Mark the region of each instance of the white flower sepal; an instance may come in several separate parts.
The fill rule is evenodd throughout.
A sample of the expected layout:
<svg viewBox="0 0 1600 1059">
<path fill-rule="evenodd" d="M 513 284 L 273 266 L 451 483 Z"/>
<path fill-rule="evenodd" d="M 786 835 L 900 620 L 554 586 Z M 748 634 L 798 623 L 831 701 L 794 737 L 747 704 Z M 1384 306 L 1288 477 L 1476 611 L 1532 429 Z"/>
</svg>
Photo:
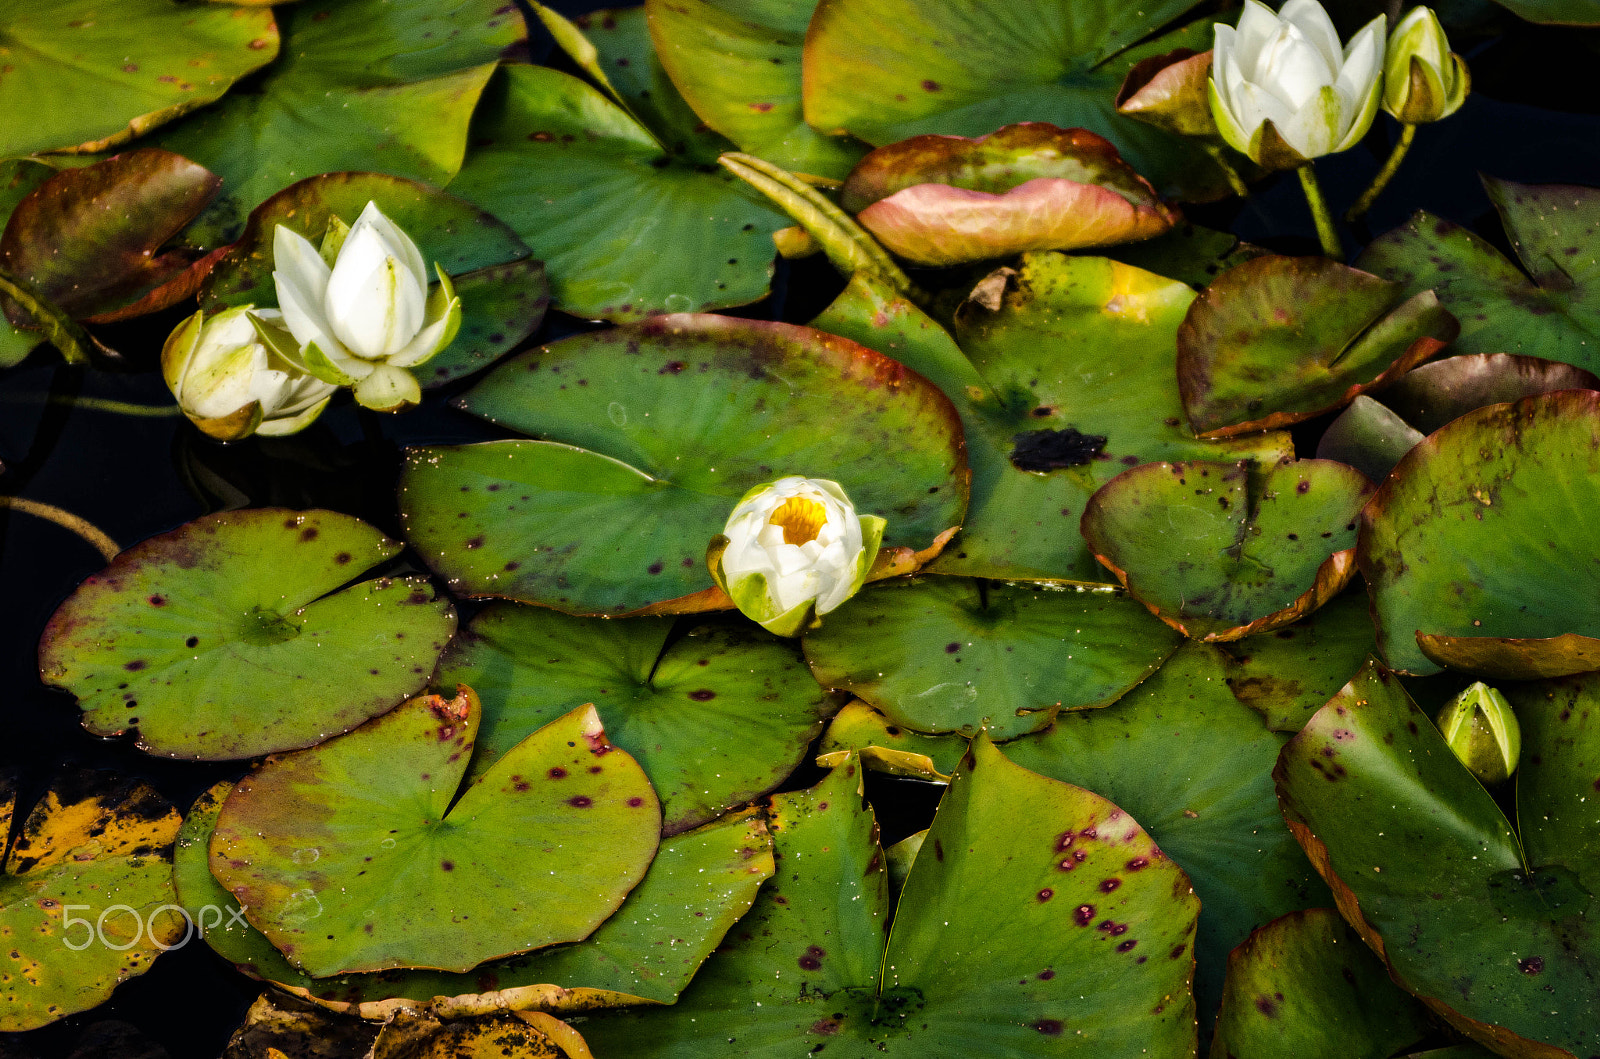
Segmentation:
<svg viewBox="0 0 1600 1059">
<path fill-rule="evenodd" d="M 1342 49 L 1331 19 L 1317 0 L 1287 0 L 1279 14 L 1255 0 L 1246 0 L 1237 28 L 1218 23 L 1214 26 L 1215 44 L 1208 96 L 1217 128 L 1229 145 L 1269 169 L 1293 168 L 1317 157 L 1346 150 L 1362 139 L 1377 114 L 1382 87 L 1385 18 L 1380 13 Z"/>
<path fill-rule="evenodd" d="M 348 228 L 336 217 L 331 219 L 320 251 L 307 239 L 280 223 L 274 232 L 274 280 L 284 323 L 298 347 L 295 357 L 307 371 L 326 382 L 353 387 L 357 402 L 379 411 L 397 411 L 421 401 L 421 388 L 410 371 L 450 344 L 460 326 L 460 303 L 445 272 L 435 263 L 439 283 L 430 294 L 425 264 L 417 245 L 373 203 L 369 202 L 354 225 Z"/>
<path fill-rule="evenodd" d="M 862 587 L 877 555 L 886 523 L 880 516 L 858 515 L 841 486 L 831 481 L 792 476 L 749 490 L 735 507 L 722 534 L 713 538 L 706 557 L 712 576 L 742 612 L 776 635 L 795 636 L 853 596 Z"/>
<path fill-rule="evenodd" d="M 281 356 L 259 337 L 263 331 L 280 335 L 279 344 L 286 338 L 277 309 L 254 310 L 249 305 L 231 308 L 207 317 L 204 311 L 197 312 L 178 325 L 165 342 L 161 356 L 162 375 L 183 413 L 207 435 L 225 441 L 238 440 L 256 433 L 268 436 L 288 435 L 303 429 L 318 417 L 337 387 L 315 377 Z"/>
</svg>

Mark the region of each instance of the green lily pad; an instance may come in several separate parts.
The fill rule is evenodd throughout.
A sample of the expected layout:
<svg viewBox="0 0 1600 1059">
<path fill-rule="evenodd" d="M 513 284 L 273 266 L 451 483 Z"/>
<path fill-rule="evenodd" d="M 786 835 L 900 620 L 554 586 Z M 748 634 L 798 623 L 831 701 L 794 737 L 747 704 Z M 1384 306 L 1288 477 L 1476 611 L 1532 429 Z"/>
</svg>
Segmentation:
<svg viewBox="0 0 1600 1059">
<path fill-rule="evenodd" d="M 185 279 L 196 259 L 189 251 L 160 249 L 216 194 L 219 178 L 191 161 L 159 149 L 143 149 L 118 155 L 88 167 L 61 170 L 18 203 L 0 237 L 0 269 L 28 284 L 39 295 L 72 316 L 98 322 L 122 319 L 165 308 L 191 295 L 198 281 Z"/>
<path fill-rule="evenodd" d="M 184 924 L 173 905 L 171 854 L 180 819 L 171 806 L 146 784 L 76 770 L 59 776 L 11 840 L 16 791 L 12 776 L 0 778 L 0 840 L 9 843 L 0 880 L 0 950 L 9 955 L 0 959 L 0 1032 L 11 1033 L 37 1028 L 104 1002 L 119 983 L 148 971 L 150 962 L 184 936 Z"/>
<path fill-rule="evenodd" d="M 1148 240 L 1105 249 L 1100 253 L 1126 264 L 1184 282 L 1198 289 L 1203 289 L 1224 272 L 1244 262 L 1267 253 L 1263 248 L 1242 241 L 1230 233 L 1200 226 L 1188 221 L 1181 221 L 1166 233 Z"/>
<path fill-rule="evenodd" d="M 853 138 L 827 135 L 807 124 L 802 113 L 802 49 L 817 0 L 646 0 L 649 25 L 661 61 L 676 86 L 706 125 L 731 139 L 741 151 L 756 155 L 790 170 L 823 177 L 843 178 L 867 147 Z"/>
<path fill-rule="evenodd" d="M 1539 23 L 1579 26 L 1600 26 L 1600 16 L 1591 5 L 1583 0 L 1495 0 L 1524 19 Z"/>
<path fill-rule="evenodd" d="M 292 964 L 236 911 L 239 902 L 211 874 L 207 847 L 232 783 L 224 781 L 201 797 L 184 820 L 173 859 L 177 899 L 195 923 L 204 925 L 203 937 L 226 961 L 334 1010 L 380 1019 L 399 1002 L 426 1003 L 445 996 L 459 1006 L 575 1008 L 639 1000 L 671 1004 L 703 961 L 751 905 L 761 884 L 774 870 L 765 820 L 754 810 L 731 814 L 707 826 L 663 840 L 647 873 L 619 909 L 582 942 L 488 962 L 462 974 L 433 971 L 389 971 L 311 979 Z"/>
<path fill-rule="evenodd" d="M 947 784 L 968 744 L 966 739 L 953 735 L 928 735 L 892 724 L 886 716 L 860 700 L 854 700 L 843 707 L 831 721 L 819 744 L 816 762 L 819 767 L 836 768 L 853 754 L 870 770 Z"/>
<path fill-rule="evenodd" d="M 924 378 L 852 342 L 793 325 L 684 314 L 570 338 L 510 359 L 459 400 L 462 408 L 542 440 L 410 449 L 401 477 L 401 509 L 407 537 L 459 593 L 513 598 L 579 613 L 625 613 L 714 588 L 703 556 L 746 490 L 790 473 L 838 481 L 860 511 L 889 519 L 884 544 L 922 549 L 963 519 L 968 480 L 959 421 L 948 400 Z"/>
<path fill-rule="evenodd" d="M 282 58 L 247 92 L 233 92 L 216 105 L 162 131 L 156 142 L 203 165 L 224 179 L 223 192 L 186 236 L 197 244 L 215 246 L 233 240 L 252 209 L 292 182 L 321 173 L 374 170 L 443 186 L 459 171 L 466 149 L 469 122 L 487 81 L 502 57 L 518 52 L 525 42 L 526 26 L 516 10 L 496 0 L 469 0 L 444 6 L 423 0 L 315 0 L 274 9 L 283 35 Z"/>
<path fill-rule="evenodd" d="M 1258 711 L 1273 731 L 1295 733 L 1356 673 L 1375 649 L 1375 632 L 1365 591 L 1358 587 L 1347 591 L 1297 623 L 1227 644 L 1227 685 L 1239 701 Z"/>
<path fill-rule="evenodd" d="M 0 230 L 7 223 L 16 206 L 36 188 L 50 178 L 56 171 L 55 167 L 29 159 L 0 160 Z M 0 369 L 10 367 L 22 361 L 45 337 L 38 332 L 19 328 L 11 324 L 5 314 L 0 311 Z M 0 298 L 0 307 L 10 308 L 4 300 Z"/>
<path fill-rule="evenodd" d="M 847 761 L 811 790 L 773 797 L 773 825 L 779 872 L 674 1007 L 590 1019 L 583 1031 L 598 1053 L 647 1057 L 720 1055 L 771 1056 L 798 1054 L 822 1044 L 826 1052 L 903 1055 L 1055 1055 L 1066 1042 L 1099 1055 L 1191 1056 L 1195 1047 L 1189 948 L 1198 907 L 1185 878 L 1125 813 L 1093 793 L 1045 779 L 1011 763 L 981 735 L 958 770 L 905 883 L 887 945 L 883 933 L 889 914 L 888 875 L 870 811 L 862 810 L 857 764 Z"/>
<path fill-rule="evenodd" d="M 0 137 L 0 157 L 71 148 L 92 152 L 107 149 L 222 96 L 238 78 L 272 61 L 278 55 L 279 37 L 272 10 L 179 4 L 170 0 L 128 0 L 109 9 L 97 0 L 64 0 L 42 5 L 26 0 L 6 0 L 0 7 L 0 25 L 5 27 L 5 75 L 0 84 L 0 113 L 27 119 L 9 121 Z"/>
<path fill-rule="evenodd" d="M 1332 461 L 1302 460 L 1263 466 L 1243 461 L 1231 465 L 1209 462 L 1149 464 L 1127 471 L 1094 494 L 1083 516 L 1083 532 L 1098 557 L 1151 612 L 1189 636 L 1211 640 L 1233 640 L 1290 624 L 1337 595 L 1353 577 L 1356 518 L 1373 487 L 1357 470 Z"/>
<path fill-rule="evenodd" d="M 340 589 L 361 573 L 399 553 L 401 546 L 364 523 L 336 512 L 268 508 L 226 512 L 199 519 L 123 551 L 104 571 L 85 580 L 52 616 L 40 644 L 40 676 L 78 696 L 84 727 L 96 735 L 117 735 L 136 727 L 141 750 L 173 757 L 209 759 L 245 758 L 312 744 L 382 713 L 424 685 L 455 626 L 454 610 L 422 577 L 382 578 Z"/>
<path fill-rule="evenodd" d="M 1592 451 L 1600 424 L 1600 392 L 1572 389 L 1482 408 L 1454 420 L 1413 449 L 1376 493 L 1362 515 L 1358 559 L 1371 590 L 1380 650 L 1388 664 L 1400 671 L 1425 676 L 1446 665 L 1521 678 L 1589 670 L 1600 629 L 1600 601 L 1583 589 L 1600 559 L 1600 511 L 1595 504 L 1593 476 L 1573 473 L 1574 455 Z"/>
<path fill-rule="evenodd" d="M 736 177 L 675 156 L 628 114 L 583 81 L 551 69 L 513 64 L 504 67 L 489 87 L 473 129 L 474 149 L 450 189 L 507 221 L 547 264 L 557 307 L 578 316 L 626 322 L 660 312 L 696 311 L 746 304 L 765 296 L 773 270 L 772 232 L 787 221 L 747 192 Z"/>
<path fill-rule="evenodd" d="M 541 262 L 529 258 L 530 250 L 507 225 L 462 199 L 408 179 L 377 173 L 342 172 L 307 178 L 273 195 L 252 212 L 238 240 L 223 254 L 200 290 L 200 307 L 208 311 L 239 304 L 274 305 L 278 301 L 272 276 L 274 233 L 280 223 L 319 244 L 332 216 L 352 224 L 370 200 L 415 241 L 429 267 L 437 263 L 453 280 L 462 303 L 461 328 L 453 343 L 419 369 L 428 385 L 438 385 L 481 368 L 519 344 L 539 327 L 550 296 Z"/>
<path fill-rule="evenodd" d="M 1085 127 L 1110 139 L 1128 162 L 1167 194 L 1182 198 L 1216 198 L 1227 192 L 1225 176 L 1199 145 L 1116 113 L 1115 98 L 1128 72 L 1138 61 L 1182 47 L 1210 48 L 1211 24 L 1207 19 L 1147 41 L 1156 31 L 1196 5 L 1193 0 L 1160 0 L 1133 10 L 1115 0 L 1030 0 L 1000 9 L 971 0 L 824 0 L 813 17 L 805 48 L 805 117 L 817 129 L 846 130 L 877 146 L 925 133 L 977 136 L 1014 122 L 1048 120 L 1062 126 Z"/>
<path fill-rule="evenodd" d="M 1381 483 L 1406 454 L 1426 436 L 1411 426 L 1400 416 L 1378 401 L 1364 395 L 1357 395 L 1350 404 L 1327 428 L 1318 442 L 1316 459 L 1331 460 L 1352 466 L 1374 483 Z"/>
<path fill-rule="evenodd" d="M 1252 1059 L 1289 1055 L 1311 1059 L 1346 1059 L 1351 1056 L 1389 1056 L 1428 1037 L 1431 1027 L 1423 1006 L 1389 982 L 1383 963 L 1373 955 L 1333 908 L 1321 908 L 1291 913 L 1256 931 L 1230 955 L 1227 981 L 1213 1044 L 1213 1055 Z"/>
<path fill-rule="evenodd" d="M 1097 582 L 1105 576 L 1074 526 L 1093 492 L 1127 466 L 1159 459 L 1281 459 L 1293 451 L 1287 433 L 1217 441 L 1198 441 L 1184 426 L 1174 375 L 1175 334 L 1195 293 L 1184 285 L 1102 257 L 1076 257 L 1050 252 L 1024 255 L 1020 269 L 989 309 L 970 301 L 956 314 L 953 337 L 910 303 L 874 291 L 870 283 L 857 280 L 813 324 L 888 354 L 933 381 L 953 397 L 963 422 L 972 472 L 972 499 L 960 536 L 928 567 L 932 572 L 1000 578 L 1067 578 Z"/>
<path fill-rule="evenodd" d="M 1523 761 L 1532 764 L 1551 754 L 1551 769 L 1522 774 L 1517 785 L 1521 843 L 1497 804 L 1456 758 L 1426 715 L 1411 702 L 1395 676 L 1375 664 L 1364 669 L 1285 748 L 1275 774 L 1286 819 L 1338 896 L 1341 912 L 1388 965 L 1391 977 L 1468 1037 L 1511 1055 L 1587 1055 L 1600 1048 L 1600 1001 L 1593 988 L 1600 952 L 1586 918 L 1596 875 L 1590 810 L 1566 810 L 1547 820 L 1544 809 L 1577 805 L 1592 795 L 1595 736 L 1593 677 L 1571 685 L 1532 686 L 1515 698 L 1523 733 Z"/>
<path fill-rule="evenodd" d="M 211 872 L 244 906 L 252 924 L 305 973 L 318 977 L 352 971 L 416 966 L 463 972 L 488 959 L 585 938 L 613 913 L 641 878 L 658 848 L 659 804 L 638 764 L 608 741 L 592 708 L 578 708 L 525 739 L 457 797 L 480 717 L 475 697 L 465 689 L 454 700 L 419 696 L 356 732 L 306 750 L 274 758 L 245 778 L 223 804 L 210 844 Z"/>
<path fill-rule="evenodd" d="M 610 739 L 637 759 L 662 799 L 664 831 L 671 834 L 696 826 L 777 786 L 797 767 L 833 709 L 822 689 L 809 679 L 794 645 L 743 623 L 699 627 L 670 643 L 673 620 L 644 618 L 621 621 L 572 617 L 542 608 L 496 603 L 478 615 L 441 661 L 438 682 L 468 684 L 480 695 L 484 711 L 470 776 L 480 775 L 517 742 L 552 719 L 584 703 L 594 703 Z"/>
<path fill-rule="evenodd" d="M 964 578 L 938 577 L 871 585 L 803 639 L 806 658 L 819 684 L 853 693 L 882 712 L 894 724 L 925 733 L 957 732 L 970 737 L 981 731 L 1000 741 L 1049 727 L 1058 711 L 1107 706 L 1157 669 L 1182 640 L 1133 599 L 1112 588 L 1025 582 L 989 583 Z"/>
<path fill-rule="evenodd" d="M 1460 416 L 1481 407 L 1563 389 L 1600 389 L 1600 377 L 1566 363 L 1501 353 L 1449 357 L 1416 367 L 1383 391 L 1381 401 L 1422 434 L 1430 434 Z"/>
<path fill-rule="evenodd" d="M 1156 674 L 1109 709 L 1060 715 L 1051 731 L 1006 745 L 1009 758 L 1041 774 L 1096 790 L 1142 821 L 1163 852 L 1186 873 L 1203 905 L 1193 952 L 1197 960 L 1196 994 L 1202 1019 L 1209 1021 L 1221 995 L 1226 956 L 1254 929 L 1290 911 L 1330 902 L 1329 895 L 1282 822 L 1269 775 L 1285 737 L 1268 730 L 1257 713 L 1237 701 L 1226 684 L 1228 658 L 1217 645 L 1185 643 Z"/>
<path fill-rule="evenodd" d="M 1592 263 L 1600 249 L 1600 190 L 1562 185 L 1523 185 L 1485 178 L 1483 182 L 1532 281 L 1487 241 L 1464 228 L 1420 210 L 1402 227 L 1372 241 L 1355 263 L 1361 268 L 1399 282 L 1408 293 L 1434 289 L 1441 303 L 1461 321 L 1461 333 L 1453 345 L 1460 354 L 1517 352 L 1600 372 L 1600 273 Z"/>
<path fill-rule="evenodd" d="M 1220 275 L 1193 303 L 1178 334 L 1178 381 L 1189 423 L 1201 436 L 1225 436 L 1287 426 L 1331 411 L 1364 392 L 1384 386 L 1434 354 L 1455 336 L 1460 327 L 1430 290 L 1407 297 L 1399 285 L 1323 257 L 1294 258 L 1273 255 L 1254 258 Z"/>
</svg>

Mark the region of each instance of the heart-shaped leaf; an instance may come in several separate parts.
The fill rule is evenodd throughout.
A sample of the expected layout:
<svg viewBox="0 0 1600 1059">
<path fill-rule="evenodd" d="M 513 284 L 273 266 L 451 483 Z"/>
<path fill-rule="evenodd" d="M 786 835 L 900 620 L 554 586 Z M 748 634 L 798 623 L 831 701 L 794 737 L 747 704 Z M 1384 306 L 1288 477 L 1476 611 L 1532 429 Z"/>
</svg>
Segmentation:
<svg viewBox="0 0 1600 1059">
<path fill-rule="evenodd" d="M 5 74 L 0 83 L 0 113 L 12 116 L 0 137 L 0 157 L 77 147 L 86 151 L 102 151 L 221 97 L 238 78 L 272 61 L 278 55 L 279 37 L 272 10 L 203 5 L 198 7 L 166 0 L 125 0 L 109 10 L 96 0 L 61 0 L 43 5 L 27 0 L 5 0 L 0 5 L 0 24 L 6 28 Z"/>
<path fill-rule="evenodd" d="M 465 688 L 454 700 L 421 696 L 348 735 L 310 749 L 274 758 L 245 778 L 223 804 L 210 844 L 211 873 L 243 904 L 251 921 L 300 969 L 314 977 L 403 966 L 465 971 L 488 959 L 585 938 L 610 915 L 639 881 L 657 850 L 660 806 L 637 762 L 608 742 L 592 708 L 577 708 L 521 742 L 457 797 L 481 715 L 474 696 Z"/>
<path fill-rule="evenodd" d="M 1082 531 L 1102 563 L 1157 616 L 1191 637 L 1230 641 L 1290 624 L 1337 595 L 1353 577 L 1356 519 L 1373 486 L 1355 469 L 1332 461 L 1303 460 L 1263 466 L 1243 461 L 1231 465 L 1208 462 L 1148 464 L 1125 472 L 1094 495 L 1084 513 Z"/>
<path fill-rule="evenodd" d="M 627 321 L 662 312 L 696 311 L 746 304 L 766 295 L 773 268 L 772 231 L 785 225 L 784 218 L 745 192 L 735 176 L 674 156 L 628 114 L 583 81 L 552 69 L 513 64 L 504 67 L 491 85 L 474 127 L 474 149 L 450 190 L 486 208 L 510 224 L 548 266 L 556 307 L 583 317 Z"/>
<path fill-rule="evenodd" d="M 282 56 L 248 92 L 239 92 L 161 132 L 158 144 L 202 164 L 224 179 L 223 192 L 187 235 L 196 244 L 217 246 L 234 238 L 253 208 L 292 182 L 321 173 L 373 170 L 443 186 L 458 172 L 466 150 L 468 123 L 485 85 L 502 57 L 522 50 L 527 28 L 516 10 L 496 0 L 468 0 L 443 6 L 424 0 L 315 0 L 275 8 L 283 36 Z"/>
<path fill-rule="evenodd" d="M 993 584 L 969 579 L 938 577 L 906 582 L 897 580 L 868 587 L 803 639 L 807 660 L 820 684 L 852 692 L 882 712 L 894 724 L 925 733 L 958 732 L 969 737 L 983 730 L 993 739 L 1008 739 L 1050 726 L 1058 711 L 1107 706 L 1157 669 L 1182 639 L 1153 617 L 1137 601 L 1111 588 L 1010 582 Z"/>
<path fill-rule="evenodd" d="M 209 515 L 125 550 L 101 573 L 88 578 L 55 612 L 40 643 L 41 677 L 77 695 L 88 731 L 112 736 L 137 727 L 142 750 L 174 757 L 210 759 L 244 758 L 312 744 L 382 713 L 424 685 L 455 626 L 454 609 L 421 577 L 385 578 L 340 588 L 398 552 L 401 546 L 355 518 L 333 512 L 264 508 Z"/>
<path fill-rule="evenodd" d="M 1401 285 L 1321 257 L 1261 256 L 1222 273 L 1193 303 L 1178 334 L 1178 379 L 1188 420 L 1200 436 L 1217 437 L 1281 427 L 1326 413 L 1366 391 L 1384 386 L 1438 351 L 1456 335 L 1460 327 L 1429 290 L 1407 298 Z"/>
<path fill-rule="evenodd" d="M 146 784 L 89 772 L 71 772 L 61 775 L 29 814 L 9 847 L 0 881 L 0 950 L 9 954 L 0 960 L 0 1032 L 13 1033 L 36 1028 L 103 1003 L 119 983 L 147 971 L 152 960 L 187 934 L 173 902 L 171 856 L 180 818 L 170 805 Z M 0 841 L 9 841 L 16 793 L 13 776 L 0 779 Z"/>
<path fill-rule="evenodd" d="M 1214 1054 L 1249 1059 L 1288 1055 L 1334 1059 L 1356 1055 L 1390 1055 L 1427 1037 L 1431 1029 L 1423 1006 L 1389 982 L 1383 966 L 1333 908 L 1293 912 L 1257 930 L 1229 956 L 1228 975 L 1213 1044 Z"/>
<path fill-rule="evenodd" d="M 1428 675 L 1445 665 L 1517 679 L 1586 671 L 1600 655 L 1600 598 L 1586 590 L 1600 552 L 1600 517 L 1594 476 L 1574 471 L 1574 460 L 1593 450 L 1600 427 L 1600 392 L 1570 389 L 1477 409 L 1445 426 L 1413 449 L 1376 493 L 1362 515 L 1357 559 L 1370 587 L 1380 649 L 1388 664 L 1403 672 Z"/>
<path fill-rule="evenodd" d="M 1590 1055 L 1600 1046 L 1600 1001 L 1593 988 L 1600 950 L 1585 920 L 1598 875 L 1591 811 L 1573 808 L 1592 795 L 1598 727 L 1591 722 L 1600 703 L 1592 677 L 1512 691 L 1523 732 L 1524 773 L 1516 784 L 1521 843 L 1495 801 L 1457 759 L 1429 719 L 1412 703 L 1394 675 L 1374 664 L 1365 668 L 1285 746 L 1275 776 L 1286 820 L 1338 897 L 1341 912 L 1388 965 L 1391 977 L 1467 1036 L 1509 1055 Z"/>
<path fill-rule="evenodd" d="M 201 307 L 209 311 L 237 304 L 276 305 L 273 251 L 275 230 L 280 224 L 319 244 L 333 216 L 351 225 L 369 202 L 376 202 L 387 217 L 415 241 L 430 269 L 436 262 L 451 277 L 462 304 L 460 331 L 453 342 L 419 371 L 427 385 L 437 385 L 487 365 L 537 330 L 550 297 L 541 262 L 529 259 L 529 249 L 507 225 L 465 201 L 414 181 L 378 173 L 341 172 L 306 179 L 273 195 L 252 212 L 239 239 L 223 254 L 200 291 Z"/>
<path fill-rule="evenodd" d="M 742 623 L 697 628 L 668 644 L 672 620 L 643 618 L 623 621 L 572 617 L 541 608 L 496 603 L 479 614 L 442 660 L 438 681 L 470 685 L 480 696 L 484 711 L 470 776 L 479 775 L 525 736 L 579 705 L 593 702 L 610 739 L 637 759 L 662 799 L 664 829 L 669 835 L 696 826 L 779 785 L 801 761 L 834 707 L 807 674 L 793 645 Z"/>
<path fill-rule="evenodd" d="M 463 594 L 504 596 L 579 613 L 624 613 L 714 589 L 703 556 L 746 490 L 790 473 L 838 481 L 860 511 L 888 518 L 885 546 L 927 549 L 965 514 L 968 479 L 959 420 L 947 399 L 924 378 L 855 343 L 793 325 L 684 314 L 569 338 L 511 359 L 459 400 L 466 410 L 542 440 L 412 449 L 401 476 L 401 507 L 407 538 Z M 728 606 L 716 591 L 712 606 Z"/>
</svg>

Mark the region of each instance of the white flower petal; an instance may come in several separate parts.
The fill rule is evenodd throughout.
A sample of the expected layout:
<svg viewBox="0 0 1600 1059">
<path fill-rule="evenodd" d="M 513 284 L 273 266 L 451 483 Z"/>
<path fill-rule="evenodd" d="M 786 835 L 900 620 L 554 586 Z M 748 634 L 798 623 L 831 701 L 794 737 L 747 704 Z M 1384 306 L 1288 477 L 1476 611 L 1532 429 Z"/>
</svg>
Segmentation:
<svg viewBox="0 0 1600 1059">
<path fill-rule="evenodd" d="M 1277 96 L 1291 109 L 1303 107 L 1325 86 L 1335 81 L 1338 67 L 1330 64 L 1296 27 L 1286 27 L 1284 31 L 1270 43 L 1262 58 L 1266 73 L 1254 79 L 1258 85 Z"/>
<path fill-rule="evenodd" d="M 324 306 L 330 271 L 314 246 L 302 236 L 283 225 L 277 225 L 274 234 L 274 283 L 284 324 L 302 347 L 314 340 L 326 350 L 331 343 L 331 330 L 324 311 Z"/>
<path fill-rule="evenodd" d="M 359 228 L 370 229 L 378 236 L 387 254 L 395 257 L 414 284 L 426 290 L 428 283 L 426 266 L 420 250 L 407 234 L 384 214 L 374 201 L 369 201 L 352 230 Z"/>
<path fill-rule="evenodd" d="M 1328 13 L 1317 0 L 1288 0 L 1281 9 L 1278 16 L 1280 21 L 1294 25 L 1312 45 L 1318 49 L 1330 70 L 1337 72 L 1341 62 L 1342 52 L 1337 31 Z"/>
<path fill-rule="evenodd" d="M 1271 8 L 1254 0 L 1247 0 L 1238 23 L 1234 52 L 1246 79 L 1255 80 L 1257 73 L 1257 65 L 1266 46 L 1278 33 L 1280 26 L 1279 20 Z"/>
</svg>

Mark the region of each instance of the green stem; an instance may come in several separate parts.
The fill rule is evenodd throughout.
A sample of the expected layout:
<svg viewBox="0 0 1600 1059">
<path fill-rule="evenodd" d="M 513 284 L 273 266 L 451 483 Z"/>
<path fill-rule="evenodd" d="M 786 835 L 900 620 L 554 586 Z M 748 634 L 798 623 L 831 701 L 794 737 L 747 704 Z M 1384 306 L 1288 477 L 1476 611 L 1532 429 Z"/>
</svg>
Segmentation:
<svg viewBox="0 0 1600 1059">
<path fill-rule="evenodd" d="M 65 395 L 47 395 L 35 393 L 0 393 L 0 403 L 41 403 L 130 416 L 159 418 L 180 416 L 182 412 L 177 405 L 149 405 L 106 398 L 80 397 Z"/>
<path fill-rule="evenodd" d="M 1314 171 L 1312 163 L 1308 162 L 1297 169 L 1303 190 L 1315 222 L 1322 249 L 1325 255 L 1341 263 L 1344 259 L 1344 249 Z"/>
<path fill-rule="evenodd" d="M 1384 164 L 1371 183 L 1346 214 L 1346 220 L 1354 221 L 1366 213 L 1396 173 L 1405 157 L 1415 137 L 1416 124 L 1402 123 L 1400 136 Z"/>
<path fill-rule="evenodd" d="M 1225 176 L 1230 187 L 1234 194 L 1241 198 L 1249 198 L 1249 189 L 1220 146 L 1212 143 L 1202 143 L 1202 148 L 1212 159 Z"/>
</svg>

